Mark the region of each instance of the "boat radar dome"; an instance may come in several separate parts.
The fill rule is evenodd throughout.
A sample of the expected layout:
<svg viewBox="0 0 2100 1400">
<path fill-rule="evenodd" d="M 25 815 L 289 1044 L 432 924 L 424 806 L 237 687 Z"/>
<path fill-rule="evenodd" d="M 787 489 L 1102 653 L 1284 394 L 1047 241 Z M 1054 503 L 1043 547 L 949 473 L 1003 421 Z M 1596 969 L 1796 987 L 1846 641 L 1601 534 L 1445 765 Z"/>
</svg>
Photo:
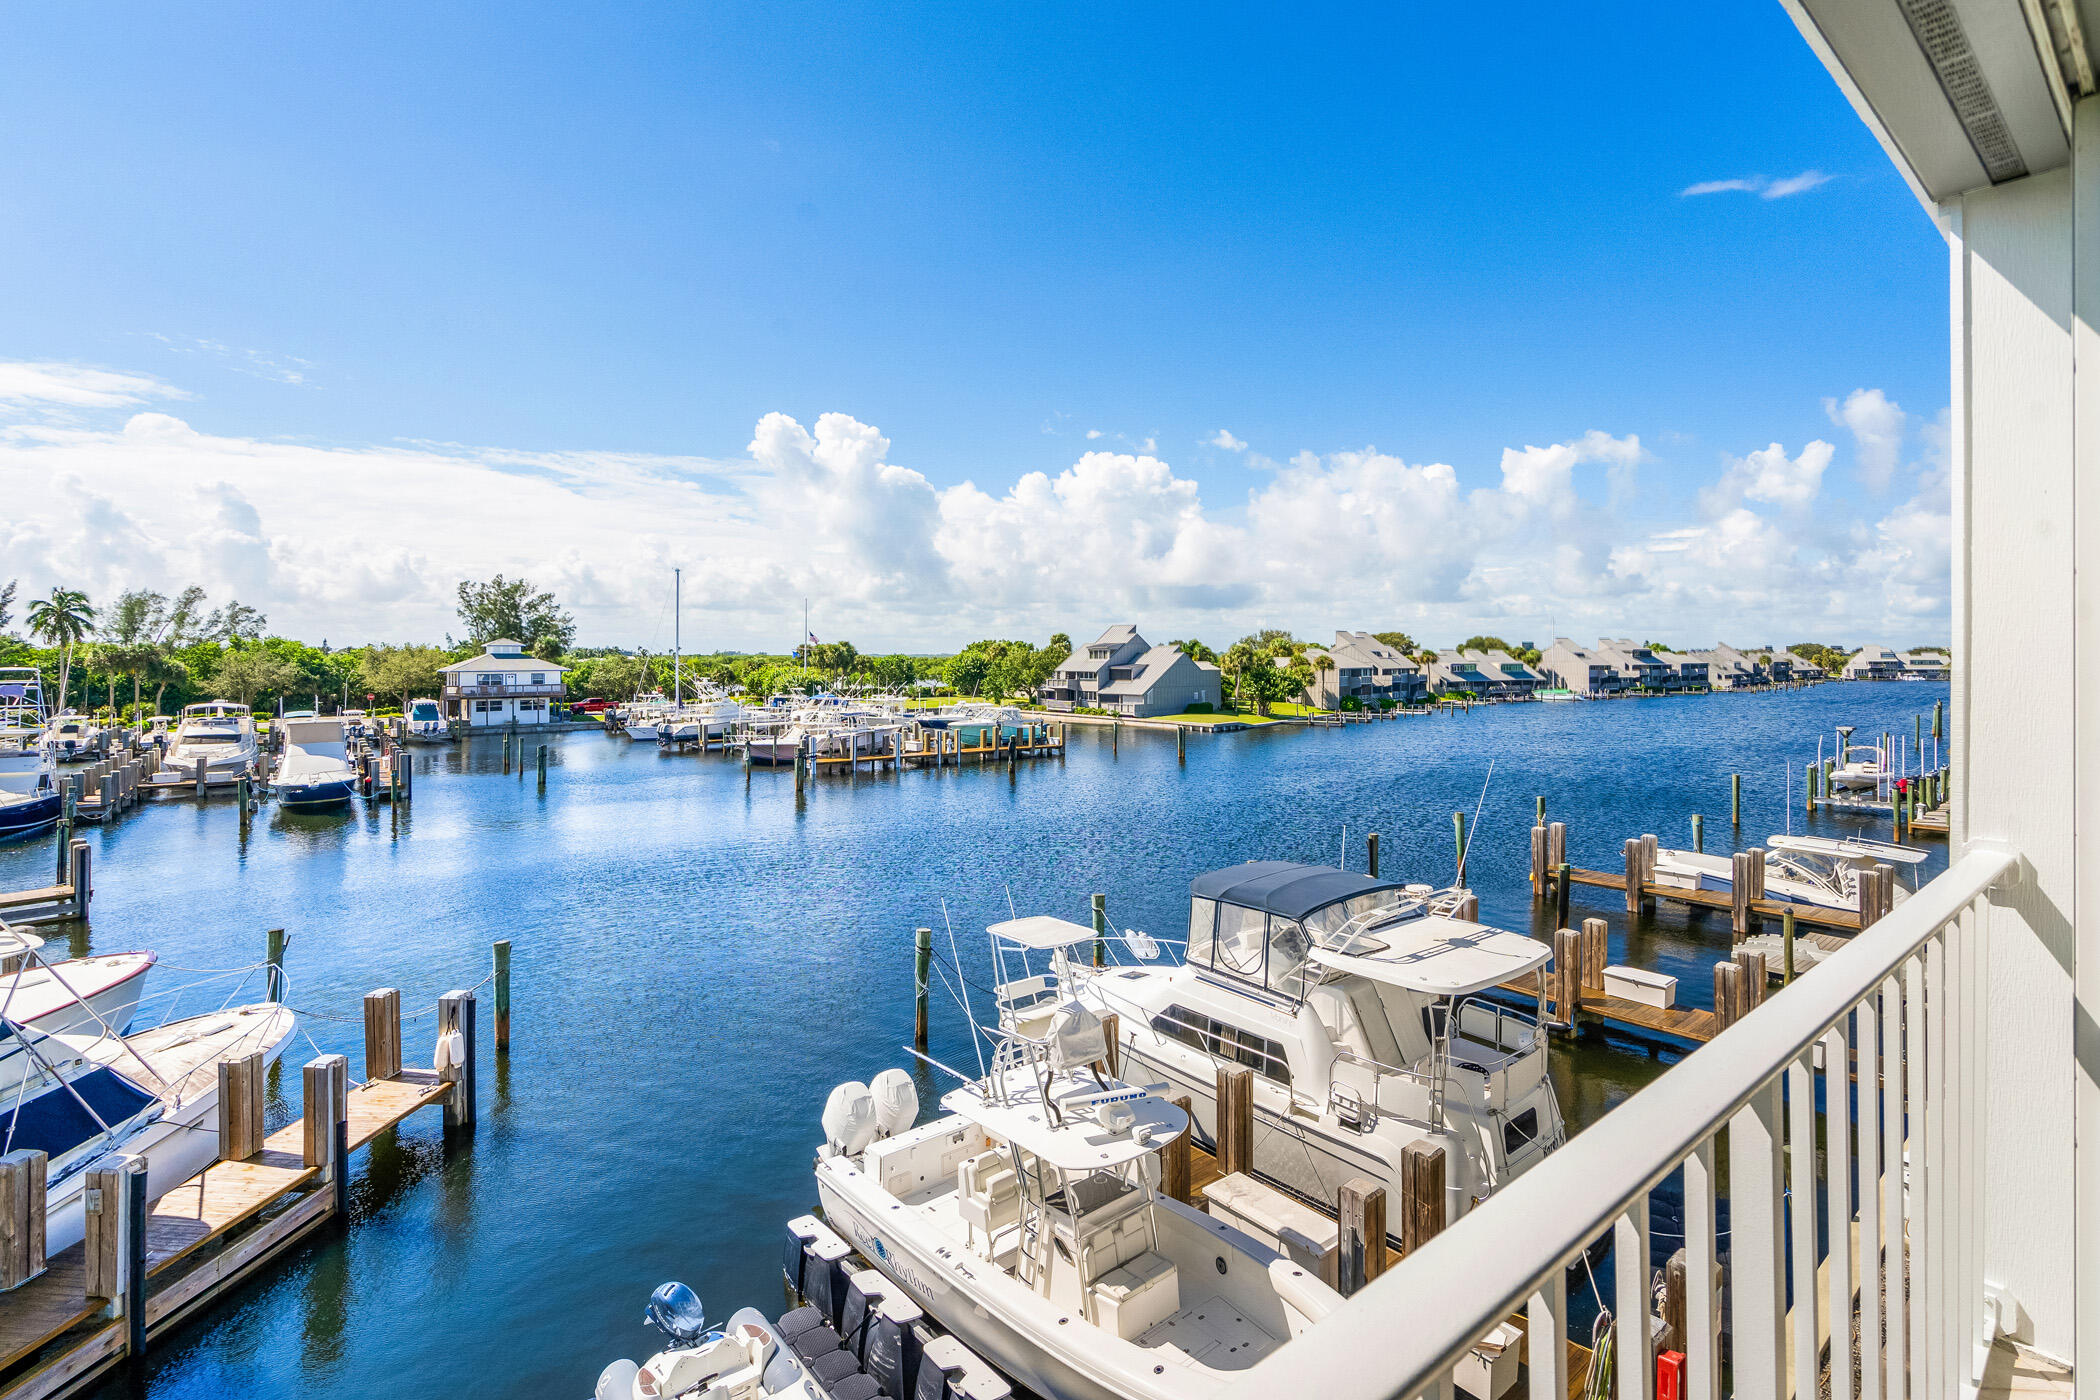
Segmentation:
<svg viewBox="0 0 2100 1400">
<path fill-rule="evenodd" d="M 890 1137 L 910 1129 L 916 1122 L 919 1104 L 915 1084 L 907 1072 L 898 1068 L 890 1068 L 879 1073 L 870 1083 L 875 1122 L 881 1136 Z"/>
<path fill-rule="evenodd" d="M 836 1087 L 828 1097 L 821 1119 L 827 1143 L 835 1152 L 850 1156 L 858 1154 L 874 1140 L 877 1127 L 874 1096 L 867 1085 L 858 1081 L 850 1081 Z"/>
<path fill-rule="evenodd" d="M 1079 1001 L 1073 1000 L 1061 1004 L 1052 1016 L 1049 1030 L 1053 1065 L 1060 1069 L 1081 1067 L 1108 1059 L 1108 1050 L 1104 1027 L 1099 1019 Z"/>
</svg>

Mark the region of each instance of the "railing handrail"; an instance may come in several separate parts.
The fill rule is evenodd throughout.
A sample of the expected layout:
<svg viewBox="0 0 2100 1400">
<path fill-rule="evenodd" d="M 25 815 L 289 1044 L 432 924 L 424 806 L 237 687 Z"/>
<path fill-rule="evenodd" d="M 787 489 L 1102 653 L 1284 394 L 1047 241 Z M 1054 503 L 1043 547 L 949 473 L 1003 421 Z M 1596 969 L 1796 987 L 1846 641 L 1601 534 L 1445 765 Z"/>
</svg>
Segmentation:
<svg viewBox="0 0 2100 1400">
<path fill-rule="evenodd" d="M 1654 1187 L 1978 896 L 2000 884 L 2020 863 L 2011 852 L 1974 850 L 1776 997 L 1766 1002 L 1613 1111 L 1607 1123 L 1584 1132 L 1423 1246 L 1419 1256 L 1383 1276 L 1319 1324 L 1319 1346 L 1281 1349 L 1222 1391 L 1225 1400 L 1316 1394 L 1323 1400 L 1385 1400 L 1416 1395 L 1468 1352 L 1482 1333 L 1520 1308 L 1534 1290 L 1568 1264 L 1638 1198 Z"/>
</svg>

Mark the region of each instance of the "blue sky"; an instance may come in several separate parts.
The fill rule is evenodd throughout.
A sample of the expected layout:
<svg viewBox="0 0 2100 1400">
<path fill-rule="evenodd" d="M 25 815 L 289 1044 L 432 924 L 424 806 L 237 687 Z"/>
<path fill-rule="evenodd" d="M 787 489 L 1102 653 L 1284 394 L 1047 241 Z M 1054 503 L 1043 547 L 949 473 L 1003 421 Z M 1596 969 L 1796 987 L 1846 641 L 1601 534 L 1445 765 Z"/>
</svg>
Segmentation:
<svg viewBox="0 0 2100 1400">
<path fill-rule="evenodd" d="M 646 640 L 629 620 L 670 562 L 696 567 L 724 643 L 759 642 L 813 590 L 853 634 L 912 646 L 989 627 L 1077 632 L 1140 608 L 1157 630 L 1410 625 L 1439 638 L 1472 622 L 1680 631 L 1689 645 L 1775 614 L 1810 633 L 1868 629 L 1900 643 L 1944 634 L 1944 562 L 1906 544 L 1900 595 L 1863 601 L 1851 557 L 1888 546 L 1887 520 L 1936 489 L 1928 430 L 1946 401 L 1944 249 L 1931 224 L 1775 2 L 1298 13 L 1213 7 L 400 6 L 21 9 L 0 59 L 0 253 L 0 361 L 43 368 L 0 379 L 0 473 L 77 475 L 84 495 L 132 470 L 193 480 L 187 540 L 110 493 L 106 511 L 0 527 L 0 573 L 79 574 L 100 589 L 197 576 L 219 590 L 268 589 L 281 623 L 352 638 L 441 630 L 451 579 L 501 565 L 563 583 L 600 640 Z M 1578 452 L 1563 496 L 1514 524 L 1487 499 L 1467 519 L 1469 555 L 1410 572 L 1404 541 L 1378 536 L 1376 616 L 1338 615 L 1317 590 L 1233 568 L 1235 550 L 1276 547 L 1245 516 L 1296 453 L 1449 465 L 1458 494 L 1509 489 L 1505 450 L 1577 443 L 1589 432 L 1638 441 L 1638 463 Z M 1168 466 L 1099 485 L 1166 511 L 1129 549 L 1152 561 L 1122 594 L 1051 565 L 1001 573 L 980 556 L 997 539 L 962 482 L 1028 517 L 1027 472 L 1061 481 L 1089 451 Z M 1610 551 L 1645 537 L 1720 528 L 1739 509 L 1813 545 L 1758 596 L 1709 597 Z M 406 527 L 353 497 L 330 503 L 363 573 L 351 594 L 296 543 L 315 531 L 273 476 L 427 475 Z M 1824 406 L 1860 389 L 1900 406 L 1894 467 L 1859 481 L 1856 434 Z M 1814 487 L 1714 494 L 1748 455 L 1779 442 L 1790 461 L 1819 438 L 1834 450 Z M 804 534 L 767 534 L 768 523 L 850 500 L 886 532 L 923 526 L 931 570 L 855 542 L 854 508 Z M 1495 572 L 1583 533 L 1584 571 L 1517 581 Z M 136 578 L 82 563 L 98 529 L 138 534 Z M 884 450 L 825 455 L 822 414 L 879 430 Z M 630 487 L 635 535 L 620 545 L 595 519 L 610 480 Z M 766 415 L 786 414 L 814 445 L 792 463 L 764 449 Z M 554 492 L 507 513 L 472 506 L 526 477 Z M 1364 482 L 1323 480 L 1345 511 L 1381 518 Z M 48 385 L 99 372 L 130 386 L 71 394 Z M 1685 196 L 1687 187 L 1737 179 L 1755 188 Z"/>
</svg>

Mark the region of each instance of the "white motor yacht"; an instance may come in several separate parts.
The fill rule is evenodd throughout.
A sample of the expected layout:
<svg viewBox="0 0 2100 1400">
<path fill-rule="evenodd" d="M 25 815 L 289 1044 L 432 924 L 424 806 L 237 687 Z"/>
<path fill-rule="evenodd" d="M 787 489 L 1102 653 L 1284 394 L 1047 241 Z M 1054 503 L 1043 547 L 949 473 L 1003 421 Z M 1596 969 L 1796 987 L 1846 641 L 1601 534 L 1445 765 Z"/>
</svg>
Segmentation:
<svg viewBox="0 0 2100 1400">
<path fill-rule="evenodd" d="M 449 727 L 442 715 L 438 701 L 430 698 L 418 698 L 410 701 L 404 716 L 405 740 L 410 743 L 421 744 L 445 743 L 449 741 Z"/>
<path fill-rule="evenodd" d="M 46 737 L 57 760 L 62 763 L 85 762 L 98 756 L 102 742 L 103 727 L 89 717 L 69 709 L 54 717 L 47 728 Z"/>
<path fill-rule="evenodd" d="M 256 765 L 259 749 L 250 707 L 220 699 L 184 707 L 161 768 L 152 781 L 167 784 L 193 782 L 196 762 L 205 761 L 207 782 L 231 782 Z"/>
<path fill-rule="evenodd" d="M 917 1101 L 910 1077 L 898 1069 L 833 1091 L 815 1172 L 825 1222 L 927 1315 L 1026 1391 L 1055 1400 L 1209 1400 L 1231 1376 L 1292 1343 L 1343 1303 L 1317 1273 L 1240 1231 L 1158 1191 L 1161 1149 L 1190 1129 L 1187 1114 L 1151 1091 L 1102 1074 L 1107 1045 L 1098 1019 L 1069 1002 L 1040 1039 L 1004 1033 L 987 1074 L 944 1096 L 941 1115 L 916 1128 Z"/>
<path fill-rule="evenodd" d="M 58 786 L 56 761 L 41 708 L 41 678 L 34 668 L 0 668 L 0 842 L 35 835 L 54 827 L 62 815 L 63 798 Z"/>
<path fill-rule="evenodd" d="M 1831 769 L 1829 780 L 1833 790 L 1877 789 L 1891 776 L 1885 754 L 1878 745 L 1847 745 L 1843 747 Z"/>
<path fill-rule="evenodd" d="M 1096 939 L 1092 928 L 1038 916 L 994 928 L 1002 1020 L 1026 1029 L 1072 989 L 1095 1013 L 1116 1013 L 1124 1073 L 1161 1078 L 1192 1101 L 1201 1131 L 1215 1139 L 1217 1070 L 1235 1065 L 1252 1069 L 1253 1172 L 1295 1195 L 1329 1209 L 1348 1179 L 1368 1175 L 1400 1199 L 1402 1153 L 1413 1142 L 1442 1146 L 1446 1155 L 1446 1221 L 1457 1218 L 1565 1142 L 1565 1127 L 1547 1068 L 1548 1044 L 1536 1018 L 1511 1009 L 1489 995 L 1512 984 L 1541 993 L 1552 950 L 1542 942 L 1457 915 L 1463 892 L 1404 884 L 1320 865 L 1249 861 L 1192 880 L 1189 935 L 1181 963 L 1092 967 L 1085 951 Z M 1115 945 L 1156 953 L 1157 941 L 1132 934 Z M 1048 974 L 1030 972 L 1029 953 L 1050 958 Z"/>
<path fill-rule="evenodd" d="M 106 1029 L 120 1034 L 129 1026 L 143 995 L 156 955 L 149 951 L 114 953 L 48 962 L 42 954 L 44 939 L 0 920 L 0 959 L 17 970 L 0 974 L 0 1019 L 28 1030 L 30 1044 L 40 1035 L 94 1034 Z M 7 1078 L 9 1061 L 24 1053 L 24 1039 L 8 1038 L 0 1042 L 0 1078 Z"/>
</svg>

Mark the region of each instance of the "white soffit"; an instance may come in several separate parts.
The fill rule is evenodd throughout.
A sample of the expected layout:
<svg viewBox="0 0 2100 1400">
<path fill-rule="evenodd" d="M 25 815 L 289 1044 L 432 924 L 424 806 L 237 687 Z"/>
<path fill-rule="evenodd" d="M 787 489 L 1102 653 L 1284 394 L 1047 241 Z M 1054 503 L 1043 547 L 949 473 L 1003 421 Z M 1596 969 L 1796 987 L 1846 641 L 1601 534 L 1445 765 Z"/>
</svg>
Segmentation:
<svg viewBox="0 0 2100 1400">
<path fill-rule="evenodd" d="M 1929 206 L 1976 189 L 2067 164 L 2066 107 L 2092 72 L 2080 45 L 2100 7 L 2100 0 L 1782 0 L 1792 17 Z"/>
</svg>

